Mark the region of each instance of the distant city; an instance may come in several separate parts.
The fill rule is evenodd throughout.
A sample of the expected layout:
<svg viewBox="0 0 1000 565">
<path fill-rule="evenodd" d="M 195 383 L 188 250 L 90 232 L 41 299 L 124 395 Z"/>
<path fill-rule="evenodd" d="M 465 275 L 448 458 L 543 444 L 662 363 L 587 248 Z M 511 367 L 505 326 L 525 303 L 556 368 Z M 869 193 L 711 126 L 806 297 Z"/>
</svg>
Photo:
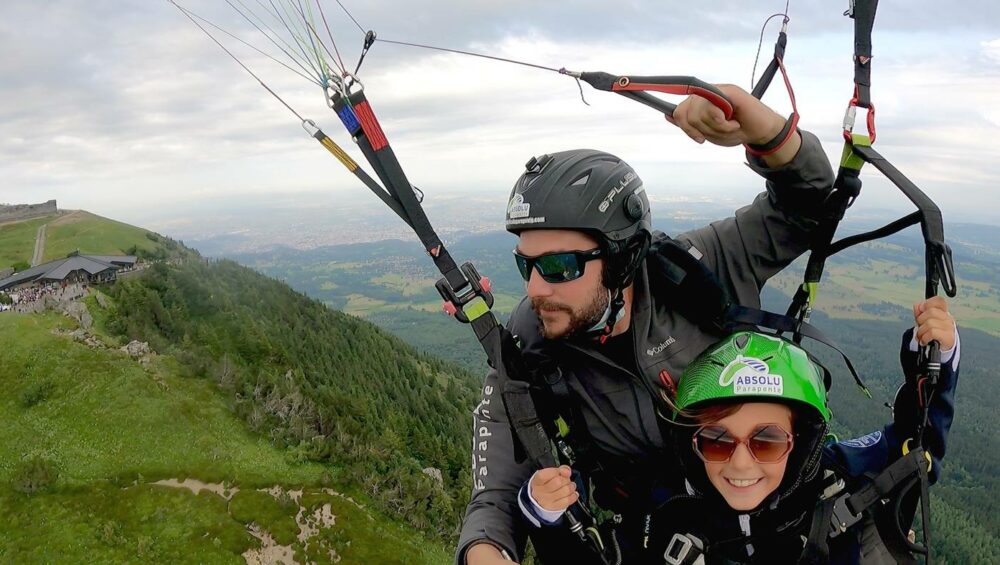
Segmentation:
<svg viewBox="0 0 1000 565">
<path fill-rule="evenodd" d="M 416 237 L 405 224 L 372 195 L 359 191 L 348 198 L 310 193 L 201 202 L 194 208 L 157 211 L 155 216 L 127 220 L 184 242 L 208 256 L 229 256 L 266 251 L 280 246 L 303 250 L 397 239 L 407 241 Z M 502 230 L 506 198 L 479 194 L 459 195 L 453 194 L 435 194 L 425 202 L 425 212 L 446 244 L 468 235 Z M 728 216 L 751 200 L 730 199 L 654 198 L 651 203 L 654 228 L 673 234 Z M 955 223 L 946 216 L 947 235 L 952 244 L 981 245 L 996 250 L 1000 245 L 1000 227 Z M 854 206 L 843 224 L 843 230 L 874 228 L 911 212 Z"/>
<path fill-rule="evenodd" d="M 409 240 L 415 237 L 409 227 L 371 195 L 362 194 L 349 202 L 340 202 L 327 198 L 317 199 L 306 197 L 296 201 L 286 200 L 274 202 L 244 200 L 237 205 L 219 209 L 206 206 L 202 209 L 178 212 L 142 222 L 148 228 L 183 241 L 207 255 L 225 255 L 262 251 L 278 246 L 304 249 L 396 239 Z M 425 212 L 443 240 L 471 234 L 502 230 L 506 199 L 498 197 L 441 195 L 426 203 Z M 729 215 L 742 203 L 735 202 L 663 201 L 653 200 L 652 205 L 656 229 L 668 229 L 659 223 L 701 224 Z"/>
</svg>

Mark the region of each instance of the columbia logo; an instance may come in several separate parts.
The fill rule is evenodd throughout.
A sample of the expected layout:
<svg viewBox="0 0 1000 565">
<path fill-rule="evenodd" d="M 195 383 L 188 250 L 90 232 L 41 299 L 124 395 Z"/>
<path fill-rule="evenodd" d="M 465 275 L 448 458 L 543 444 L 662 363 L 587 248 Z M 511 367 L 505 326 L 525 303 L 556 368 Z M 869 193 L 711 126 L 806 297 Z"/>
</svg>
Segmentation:
<svg viewBox="0 0 1000 565">
<path fill-rule="evenodd" d="M 674 337 L 669 337 L 665 341 L 654 347 L 646 350 L 646 354 L 649 356 L 659 355 L 662 352 L 676 341 Z"/>
</svg>

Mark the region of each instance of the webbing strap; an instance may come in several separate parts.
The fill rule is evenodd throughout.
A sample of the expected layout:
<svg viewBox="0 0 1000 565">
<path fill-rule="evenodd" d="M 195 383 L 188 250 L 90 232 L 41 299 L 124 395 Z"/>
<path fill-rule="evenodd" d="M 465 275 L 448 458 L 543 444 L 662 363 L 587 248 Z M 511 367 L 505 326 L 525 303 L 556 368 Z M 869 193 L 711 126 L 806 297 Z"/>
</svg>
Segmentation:
<svg viewBox="0 0 1000 565">
<path fill-rule="evenodd" d="M 355 137 L 365 156 L 373 165 L 386 187 L 401 205 L 410 220 L 414 231 L 442 274 L 457 291 L 467 284 L 457 266 L 432 227 L 399 163 L 380 126 L 362 90 L 350 95 L 348 100 L 360 123 L 360 134 L 355 132 Z"/>
<path fill-rule="evenodd" d="M 906 228 L 918 224 L 921 220 L 922 214 L 918 211 L 903 217 L 875 230 L 843 238 L 832 244 L 827 248 L 825 252 L 828 256 L 833 255 L 851 246 L 862 243 L 884 238 L 894 234 Z"/>
<path fill-rule="evenodd" d="M 361 168 L 357 164 L 346 152 L 310 120 L 306 120 L 302 125 L 314 138 L 349 170 L 385 204 L 408 225 L 412 227 L 410 220 L 399 202 Z"/>
<path fill-rule="evenodd" d="M 798 561 L 798 565 L 827 565 L 829 561 L 829 538 L 830 530 L 829 525 L 834 514 L 835 498 L 827 498 L 820 501 L 814 509 L 809 533 L 802 553 Z"/>
<path fill-rule="evenodd" d="M 778 62 L 784 60 L 785 49 L 787 45 L 787 35 L 783 27 L 779 34 L 774 47 L 774 53 L 772 59 L 753 88 L 751 94 L 756 98 L 760 99 L 764 95 L 780 66 Z"/>
<path fill-rule="evenodd" d="M 925 294 L 928 299 L 937 294 L 938 283 L 949 297 L 954 297 L 957 292 L 951 250 L 945 242 L 943 218 L 939 208 L 928 196 L 872 147 L 855 145 L 854 152 L 881 172 L 917 207 L 921 217 L 920 222 L 926 249 L 927 269 Z"/>
<path fill-rule="evenodd" d="M 910 479 L 919 475 L 922 468 L 926 474 L 926 461 L 923 449 L 915 449 L 898 459 L 880 473 L 868 484 L 858 491 L 848 496 L 845 502 L 849 511 L 857 516 L 884 498 L 886 498 Z"/>
<path fill-rule="evenodd" d="M 540 468 L 555 467 L 557 463 L 552 451 L 552 444 L 537 413 L 528 382 L 507 378 L 500 381 L 501 393 L 511 426 L 515 433 L 526 458 Z"/>
<path fill-rule="evenodd" d="M 852 7 L 847 14 L 854 19 L 855 34 L 854 49 L 854 80 L 856 87 L 856 105 L 865 108 L 871 108 L 870 90 L 871 82 L 871 70 L 870 63 L 872 56 L 872 42 L 871 38 L 878 0 L 852 0 Z"/>
</svg>

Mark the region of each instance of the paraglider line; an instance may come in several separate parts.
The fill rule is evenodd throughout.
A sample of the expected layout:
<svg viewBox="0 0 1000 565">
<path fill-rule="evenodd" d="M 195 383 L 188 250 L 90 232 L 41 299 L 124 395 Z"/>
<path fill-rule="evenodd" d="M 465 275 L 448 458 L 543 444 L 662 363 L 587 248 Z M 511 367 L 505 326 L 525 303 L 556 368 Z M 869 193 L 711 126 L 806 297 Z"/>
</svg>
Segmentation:
<svg viewBox="0 0 1000 565">
<path fill-rule="evenodd" d="M 167 0 L 181 11 L 194 24 L 245 70 L 255 79 L 274 97 L 280 102 L 301 121 L 305 123 L 305 119 L 297 112 L 275 92 L 269 87 L 248 67 L 197 21 L 186 9 L 177 4 L 175 0 Z"/>
<path fill-rule="evenodd" d="M 783 26 L 789 22 L 789 18 L 788 13 L 790 0 L 786 0 L 786 4 L 784 12 L 780 13 L 776 13 L 768 17 L 765 21 L 761 29 L 759 42 L 757 52 L 755 57 L 754 64 L 752 71 L 750 84 L 752 89 L 755 83 L 755 76 L 756 70 L 759 60 L 760 53 L 762 49 L 763 39 L 766 28 L 769 22 L 776 17 L 783 16 Z"/>
<path fill-rule="evenodd" d="M 362 33 L 365 33 L 365 30 L 344 5 L 340 0 L 336 0 L 337 3 L 354 23 Z"/>
</svg>

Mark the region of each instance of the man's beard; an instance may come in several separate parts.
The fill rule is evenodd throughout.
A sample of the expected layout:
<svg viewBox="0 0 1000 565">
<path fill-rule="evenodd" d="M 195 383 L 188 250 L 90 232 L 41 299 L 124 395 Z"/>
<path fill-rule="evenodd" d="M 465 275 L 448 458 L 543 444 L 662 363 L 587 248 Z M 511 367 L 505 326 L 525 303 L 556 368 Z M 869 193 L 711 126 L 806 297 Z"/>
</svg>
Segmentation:
<svg viewBox="0 0 1000 565">
<path fill-rule="evenodd" d="M 571 307 L 557 302 L 551 302 L 538 298 L 531 299 L 532 308 L 539 320 L 542 336 L 546 339 L 554 340 L 570 336 L 587 330 L 600 320 L 604 314 L 610 302 L 610 297 L 606 289 L 602 286 L 594 295 L 591 302 L 577 311 L 573 311 Z M 569 322 L 565 329 L 557 332 L 551 331 L 545 324 L 540 314 L 542 308 L 549 310 L 559 310 L 569 315 Z"/>
</svg>

